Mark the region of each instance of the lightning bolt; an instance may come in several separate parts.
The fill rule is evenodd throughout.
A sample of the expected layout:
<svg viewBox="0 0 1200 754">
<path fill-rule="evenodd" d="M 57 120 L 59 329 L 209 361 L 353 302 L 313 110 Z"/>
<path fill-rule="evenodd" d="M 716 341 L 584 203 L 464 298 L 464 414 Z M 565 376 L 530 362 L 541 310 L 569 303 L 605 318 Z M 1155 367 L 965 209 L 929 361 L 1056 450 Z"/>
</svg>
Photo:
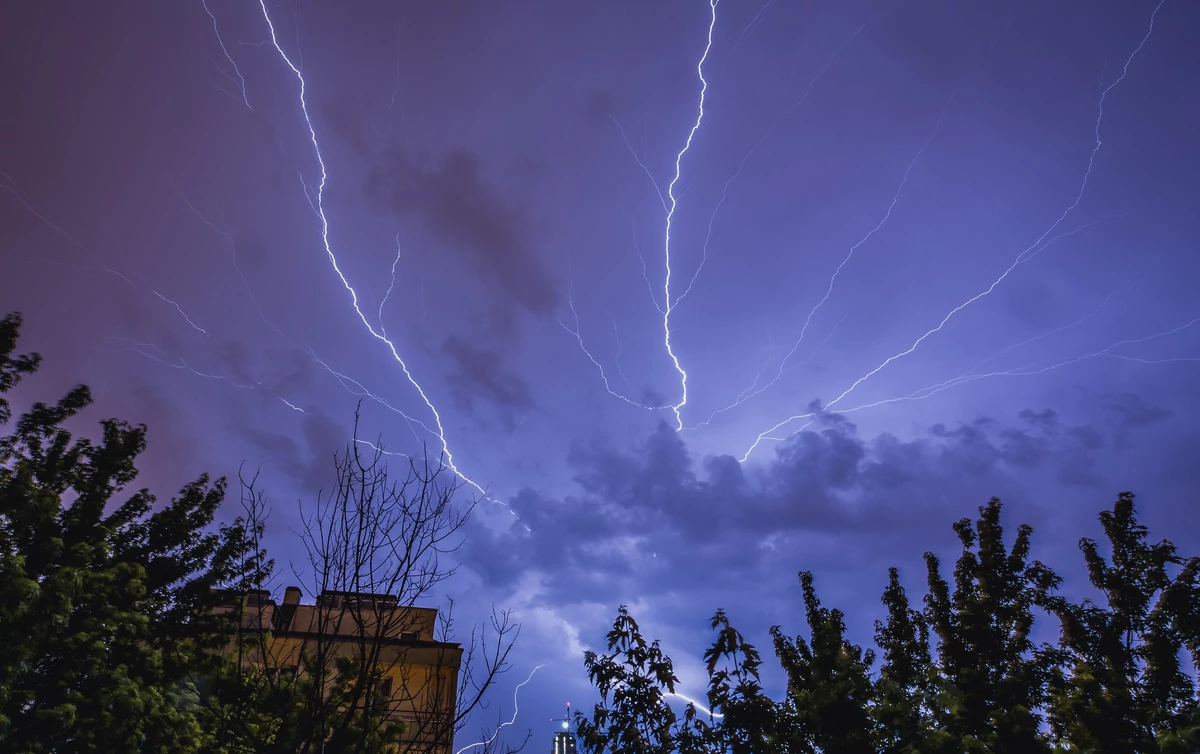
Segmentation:
<svg viewBox="0 0 1200 754">
<path fill-rule="evenodd" d="M 291 409 L 300 413 L 307 413 L 301 408 L 292 403 L 286 399 L 280 396 L 278 399 Z"/>
<path fill-rule="evenodd" d="M 623 351 L 622 350 L 619 331 L 616 319 L 607 309 L 603 309 L 609 317 L 613 326 L 614 341 L 616 345 L 616 352 L 614 355 L 614 363 L 620 376 L 628 388 L 632 391 L 632 385 L 623 370 L 620 360 Z M 575 321 L 579 322 L 577 316 Z"/>
<path fill-rule="evenodd" d="M 650 297 L 656 309 L 660 314 L 664 314 L 664 309 L 659 305 L 653 285 L 650 280 L 645 258 L 641 251 L 637 235 L 636 224 L 631 216 L 625 211 L 625 215 L 630 225 L 634 250 L 639 260 L 641 267 L 643 279 L 645 280 Z"/>
<path fill-rule="evenodd" d="M 833 52 L 809 83 L 803 94 L 792 106 L 777 117 L 765 133 L 743 158 L 734 173 L 724 184 L 721 196 L 714 208 L 709 220 L 706 237 L 702 247 L 701 262 L 697 267 L 687 288 L 676 300 L 676 306 L 691 292 L 708 258 L 708 249 L 717 215 L 728 196 L 730 188 L 740 175 L 750 159 L 772 135 L 780 123 L 799 109 L 811 94 L 816 84 L 844 49 L 864 30 L 887 14 L 880 14 L 861 25 Z M 762 15 L 774 4 L 774 0 L 763 7 L 753 21 L 748 25 L 730 53 L 730 56 Z"/>
<path fill-rule="evenodd" d="M 765 387 L 756 391 L 758 383 L 770 363 L 771 355 L 771 350 L 769 347 L 767 359 L 756 375 L 750 386 L 743 390 L 738 396 L 734 403 L 716 410 L 705 420 L 686 430 L 693 431 L 701 427 L 710 425 L 717 416 L 734 408 L 747 400 L 751 396 L 752 390 L 756 394 L 766 389 Z M 834 326 L 824 338 L 813 348 L 800 364 L 808 364 L 813 358 L 834 336 L 849 315 L 847 312 Z M 768 436 L 763 439 L 773 439 Z"/>
<path fill-rule="evenodd" d="M 255 295 L 245 274 L 240 265 L 236 244 L 230 232 L 223 227 L 219 226 L 202 213 L 190 200 L 174 180 L 169 177 L 167 178 L 187 209 L 198 218 L 205 225 L 224 239 L 229 246 L 232 264 L 242 283 L 247 296 L 255 306 L 262 321 L 277 333 L 294 348 L 298 347 L 282 330 L 266 317 L 264 309 Z M 225 225 L 224 220 L 222 215 L 222 224 Z"/>
<path fill-rule="evenodd" d="M 225 57 L 231 65 L 238 80 L 235 83 L 239 85 L 243 101 L 246 107 L 252 111 L 253 109 L 248 100 L 246 85 L 245 80 L 236 62 L 232 57 L 226 47 L 220 34 L 216 18 L 209 9 L 205 0 L 201 0 L 201 4 L 205 12 L 212 21 L 214 34 Z M 228 74 L 217 66 L 219 70 L 229 78 Z"/>
<path fill-rule="evenodd" d="M 117 342 L 125 342 L 125 347 L 120 351 L 137 353 L 144 357 L 161 365 L 174 369 L 185 371 L 207 380 L 223 382 L 239 389 L 263 391 L 272 390 L 268 386 L 256 380 L 254 385 L 240 383 L 235 380 L 224 375 L 204 372 L 189 365 L 181 356 L 172 361 L 167 361 L 169 357 L 165 351 L 155 344 L 128 338 L 118 338 Z M 309 413 L 283 396 L 275 395 L 277 399 L 292 410 L 304 414 Z"/>
<path fill-rule="evenodd" d="M 131 278 L 119 271 L 105 264 L 95 253 L 62 227 L 51 220 L 39 209 L 30 202 L 17 190 L 15 182 L 8 174 L 0 171 L 0 177 L 4 178 L 4 183 L 0 183 L 0 187 L 7 191 L 31 214 L 83 252 L 95 263 L 95 268 L 117 277 L 130 285 L 135 285 Z M 183 318 L 189 326 L 207 337 L 209 333 L 194 321 L 175 300 L 171 299 L 152 287 L 138 274 L 133 272 L 153 295 L 174 308 Z M 85 267 L 76 269 L 90 269 Z"/>
<path fill-rule="evenodd" d="M 649 168 L 639 156 L 630 143 L 627 137 L 625 130 L 622 125 L 615 116 L 609 113 L 609 116 L 618 130 L 626 147 L 637 164 L 645 173 L 653 186 L 663 208 L 664 212 L 669 212 L 667 200 Z"/>
<path fill-rule="evenodd" d="M 307 106 L 307 83 L 300 69 L 296 66 L 280 44 L 265 0 L 258 1 L 270 33 L 271 44 L 299 82 L 299 101 L 312 146 L 320 168 L 320 180 L 314 194 L 310 194 L 306 184 L 305 192 L 309 197 L 321 224 L 321 239 L 326 254 L 341 283 L 350 295 L 353 308 L 370 335 L 386 345 L 408 381 L 415 389 L 432 414 L 436 427 L 436 435 L 441 445 L 441 452 L 446 464 L 456 475 L 486 498 L 487 494 L 484 488 L 461 471 L 455 464 L 446 437 L 440 414 L 422 387 L 414 377 L 392 341 L 383 333 L 373 327 L 360 307 L 357 293 L 342 271 L 329 239 L 329 222 L 324 209 L 323 200 L 328 174 L 315 128 Z"/>
<path fill-rule="evenodd" d="M 558 320 L 561 327 L 569 333 L 574 336 L 580 348 L 588 359 L 597 367 L 606 390 L 610 395 L 638 408 L 651 411 L 664 407 L 646 406 L 624 395 L 613 390 L 604 367 L 587 348 L 582 337 L 579 318 L 573 299 L 573 276 L 569 276 L 569 280 L 567 301 L 575 322 L 575 330 L 570 327 L 560 319 Z"/>
<path fill-rule="evenodd" d="M 129 338 L 118 338 L 117 341 L 127 344 L 121 351 L 137 353 L 153 361 L 170 368 L 189 372 L 194 375 L 209 380 L 222 381 L 237 388 L 253 390 L 262 386 L 260 385 L 249 385 L 240 383 L 223 375 L 204 372 L 189 365 L 181 356 L 172 361 L 167 361 L 169 357 L 163 349 L 152 343 L 140 341 Z M 149 351 L 157 352 L 157 356 Z"/>
<path fill-rule="evenodd" d="M 716 411 L 704 424 L 709 423 L 716 415 L 733 409 L 750 399 L 766 391 L 781 379 L 786 368 L 787 363 L 800 347 L 816 313 L 830 298 L 840 274 L 853 257 L 856 251 L 865 244 L 887 223 L 900 199 L 915 166 L 938 134 L 950 103 L 948 103 L 937 120 L 933 132 L 916 153 L 906 169 L 890 203 L 879 222 L 850 247 L 847 253 L 833 273 L 823 296 L 810 310 L 792 347 L 781 360 L 776 376 L 760 388 L 744 391 L 729 405 Z M 873 19 L 857 29 L 856 34 L 872 22 L 877 19 Z"/>
<path fill-rule="evenodd" d="M 493 733 L 491 737 L 485 740 L 473 743 L 456 751 L 455 754 L 461 754 L 473 748 L 481 746 L 487 746 L 494 742 L 503 728 L 510 726 L 515 723 L 519 712 L 518 701 L 518 695 L 519 689 L 531 681 L 534 675 L 543 665 L 539 664 L 533 668 L 528 677 L 514 688 L 514 711 L 509 721 L 502 722 Z"/>
<path fill-rule="evenodd" d="M 407 454 L 398 452 L 388 451 L 366 440 L 355 438 L 354 443 L 364 445 L 383 455 L 395 456 L 407 458 L 412 458 Z"/>
<path fill-rule="evenodd" d="M 361 398 L 367 398 L 402 417 L 411 429 L 413 424 L 417 425 L 430 434 L 436 437 L 437 432 L 421 421 L 409 415 L 402 410 L 394 406 L 385 399 L 372 392 L 362 385 L 362 383 L 334 369 L 326 362 L 309 349 L 308 353 L 315 362 L 337 380 L 347 392 Z M 421 439 L 414 431 L 415 438 L 420 445 Z"/>
<path fill-rule="evenodd" d="M 398 232 L 396 238 L 397 253 L 391 267 L 391 277 L 389 286 L 379 305 L 378 319 L 380 323 L 380 331 L 386 335 L 386 331 L 383 324 L 383 313 L 384 307 L 394 288 L 396 277 L 395 272 L 401 256 L 401 246 Z"/>
<path fill-rule="evenodd" d="M 714 712 L 706 706 L 696 700 L 681 693 L 673 692 L 663 692 L 665 697 L 677 698 L 684 701 L 713 718 L 724 718 L 723 714 Z"/>
<path fill-rule="evenodd" d="M 1093 171 L 1096 156 L 1102 146 L 1100 132 L 1104 114 L 1104 104 L 1108 95 L 1127 75 L 1132 62 L 1153 34 L 1155 17 L 1166 1 L 1160 0 L 1150 17 L 1148 30 L 1125 62 L 1120 75 L 1102 91 L 1098 104 L 1098 112 L 1094 127 L 1094 142 L 1080 186 L 1075 198 L 1059 216 L 1033 243 L 1020 253 L 1008 267 L 985 289 L 956 307 L 946 314 L 938 324 L 924 333 L 906 349 L 888 358 L 858 379 L 826 405 L 826 410 L 834 406 L 850 394 L 860 385 L 895 361 L 912 353 L 928 338 L 941 331 L 954 316 L 975 302 L 986 297 L 1020 265 L 1030 260 L 1061 238 L 1081 231 L 1089 225 L 1047 239 L 1081 203 Z M 744 461 L 765 437 L 792 421 L 808 417 L 812 414 L 799 414 L 787 418 L 759 434 L 743 457 Z"/>
<path fill-rule="evenodd" d="M 1099 315 L 1116 295 L 1127 292 L 1133 287 L 1129 286 L 1124 289 L 1110 293 L 1095 310 L 1071 322 L 1014 344 L 992 354 L 981 361 L 957 379 L 975 374 L 986 364 L 1001 356 L 1078 326 Z"/>
<path fill-rule="evenodd" d="M 694 137 L 703 119 L 708 83 L 704 76 L 703 68 L 712 46 L 713 31 L 716 23 L 716 11 L 719 0 L 710 0 L 711 17 L 708 29 L 706 46 L 697 66 L 697 73 L 701 82 L 698 115 L 688 134 L 685 144 L 676 156 L 674 176 L 668 186 L 667 193 L 669 204 L 666 220 L 664 247 L 666 270 L 664 286 L 663 330 L 665 347 L 681 380 L 681 396 L 679 402 L 671 406 L 677 422 L 677 429 L 683 430 L 681 410 L 687 402 L 687 381 L 688 377 L 672 347 L 671 338 L 670 317 L 673 307 L 671 296 L 671 281 L 672 273 L 670 249 L 672 224 L 678 201 L 674 193 L 675 187 L 680 177 L 682 159 L 690 148 Z"/>
<path fill-rule="evenodd" d="M 176 301 L 167 297 L 156 290 L 150 291 L 158 298 L 174 307 L 187 323 L 190 326 L 195 330 L 208 337 L 209 335 L 208 331 L 195 323 Z"/>
<path fill-rule="evenodd" d="M 1144 364 L 1157 364 L 1191 362 L 1200 362 L 1200 357 L 1178 357 L 1151 359 L 1113 353 L 1119 347 L 1144 343 L 1181 332 L 1200 323 L 1200 316 L 1167 330 L 1135 338 L 1120 340 L 1104 348 L 1075 356 L 1044 366 L 1028 365 L 1011 369 L 986 373 L 970 373 L 896 397 L 883 399 L 845 409 L 829 410 L 827 408 L 793 416 L 793 420 L 808 419 L 807 423 L 783 438 L 764 434 L 759 440 L 785 441 L 807 428 L 820 414 L 833 414 L 844 415 L 881 406 L 903 402 L 923 400 L 953 387 L 978 380 L 999 377 L 1025 377 L 1039 375 L 1095 358 L 1104 357 Z M 1011 347 L 1004 352 L 1073 326 L 1076 322 Z M 753 446 L 739 461 L 744 463 L 754 449 Z"/>
</svg>

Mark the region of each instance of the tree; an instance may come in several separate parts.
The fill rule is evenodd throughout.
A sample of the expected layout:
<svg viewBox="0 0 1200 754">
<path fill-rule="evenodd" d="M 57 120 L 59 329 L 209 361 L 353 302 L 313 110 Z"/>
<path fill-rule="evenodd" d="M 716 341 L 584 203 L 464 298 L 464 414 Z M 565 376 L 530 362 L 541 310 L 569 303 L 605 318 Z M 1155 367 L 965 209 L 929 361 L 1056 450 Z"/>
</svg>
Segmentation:
<svg viewBox="0 0 1200 754">
<path fill-rule="evenodd" d="M 761 687 L 759 654 L 718 610 L 711 624 L 718 634 L 705 656 L 709 675 L 709 701 L 716 715 L 708 726 L 695 725 L 693 709 L 679 726 L 661 696 L 675 684 L 671 661 L 655 643 L 647 645 L 624 606 L 609 636 L 609 656 L 585 655 L 585 665 L 602 698 L 591 721 L 579 716 L 585 749 L 595 754 L 608 751 L 759 753 L 1012 754 L 1039 752 L 1106 754 L 1194 754 L 1200 750 L 1200 698 L 1185 665 L 1185 654 L 1200 668 L 1200 558 L 1183 558 L 1169 541 L 1150 545 L 1146 528 L 1137 521 L 1131 493 L 1123 493 L 1112 510 L 1099 514 L 1112 554 L 1107 561 L 1094 540 L 1080 540 L 1092 584 L 1104 595 L 1104 603 L 1073 603 L 1056 592 L 1060 579 L 1049 567 L 1029 557 L 1033 529 L 1021 525 L 1010 548 L 1005 544 L 1000 501 L 991 499 L 974 522 L 963 518 L 953 526 L 962 547 L 950 584 L 941 574 L 938 557 L 925 553 L 928 589 L 923 610 L 913 609 L 894 567 L 882 598 L 887 617 L 874 625 L 882 663 L 872 671 L 874 653 L 848 642 L 842 612 L 821 606 L 811 572 L 800 573 L 809 637 L 790 638 L 777 626 L 770 630 L 787 683 L 782 700 L 771 699 Z M 1031 637 L 1036 615 L 1057 617 L 1061 628 L 1059 646 L 1036 646 Z"/>
<path fill-rule="evenodd" d="M 1049 744 L 1040 729 L 1042 721 L 1039 711 L 1045 701 L 1050 673 L 1049 658 L 1036 650 L 1030 636 L 1034 621 L 1034 607 L 1047 604 L 1048 594 L 1060 581 L 1053 571 L 1037 561 L 1028 561 L 1033 528 L 1022 524 L 1010 551 L 1005 546 L 1000 518 L 1001 502 L 995 498 L 979 509 L 980 517 L 974 524 L 964 517 L 953 526 L 964 549 L 955 566 L 953 591 L 940 573 L 938 557 L 925 553 L 929 589 L 924 618 L 937 637 L 937 652 L 940 692 L 933 711 L 936 724 L 952 736 L 958 751 L 1003 754 L 1028 754 L 1049 750 Z"/>
<path fill-rule="evenodd" d="M 225 490 L 224 480 L 197 479 L 168 504 L 155 510 L 155 499 L 147 490 L 127 491 L 136 476 L 135 460 L 145 446 L 145 427 L 112 420 L 103 421 L 100 441 L 73 437 L 62 425 L 92 402 L 87 387 L 79 385 L 54 404 L 36 403 L 0 441 L 0 748 L 10 751 L 194 751 L 203 745 L 207 735 L 200 722 L 194 680 L 216 662 L 208 651 L 221 642 L 221 625 L 208 617 L 213 590 L 230 579 L 245 539 L 237 525 L 210 531 Z M 0 319 L 0 424 L 11 419 L 9 392 L 41 363 L 38 354 L 14 356 L 22 319 L 16 314 Z"/>
<path fill-rule="evenodd" d="M 758 651 L 732 626 L 723 610 L 718 610 L 711 621 L 711 628 L 718 631 L 714 643 L 705 653 L 709 682 L 708 698 L 711 710 L 721 717 L 721 724 L 713 729 L 712 737 L 717 743 L 717 750 L 740 754 L 756 754 L 779 751 L 781 745 L 778 715 L 774 702 L 764 693 L 759 672 L 762 662 Z"/>
<path fill-rule="evenodd" d="M 1083 750 L 1100 754 L 1132 754 L 1136 752 L 1189 752 L 1200 750 L 1200 729 L 1195 684 L 1182 666 L 1182 654 L 1187 651 L 1197 660 L 1197 616 L 1200 612 L 1200 558 L 1182 559 L 1171 542 L 1148 543 L 1148 529 L 1137 521 L 1133 493 L 1121 493 L 1112 510 L 1104 510 L 1099 517 L 1109 543 L 1111 562 L 1104 558 L 1096 541 L 1084 537 L 1079 545 L 1087 564 L 1090 582 L 1103 596 L 1103 605 L 1089 600 L 1076 605 L 1057 597 L 1050 605 L 1062 623 L 1062 670 L 1054 679 L 1050 709 L 1056 737 Z M 1172 565 L 1180 570 L 1173 578 L 1170 572 Z"/>
<path fill-rule="evenodd" d="M 575 718 L 583 749 L 594 754 L 668 754 L 674 752 L 690 754 L 713 751 L 710 726 L 699 718 L 694 704 L 688 703 L 681 721 L 666 700 L 665 695 L 675 693 L 676 678 L 671 660 L 662 652 L 658 640 L 648 643 L 625 606 L 621 606 L 612 628 L 607 635 L 608 654 L 586 653 L 584 662 L 590 679 L 601 695 L 601 701 L 595 705 L 591 721 L 581 711 Z"/>
<path fill-rule="evenodd" d="M 785 751 L 799 753 L 842 752 L 849 754 L 866 754 L 878 751 L 870 706 L 872 695 L 870 667 L 874 660 L 874 653 L 846 641 L 844 617 L 841 611 L 823 607 L 816 593 L 812 572 L 801 572 L 800 577 L 810 638 L 807 642 L 799 635 L 793 642 L 777 625 L 771 629 L 777 655 L 788 679 L 786 698 L 780 705 L 781 737 L 786 743 Z"/>
<path fill-rule="evenodd" d="M 911 608 L 906 592 L 900 582 L 898 569 L 889 567 L 889 581 L 881 600 L 887 609 L 887 619 L 875 623 L 875 640 L 883 659 L 876 684 L 873 714 L 878 725 L 879 747 L 884 754 L 957 754 L 952 737 L 938 727 L 932 717 L 932 708 L 938 697 L 939 677 L 931 659 L 929 626 L 922 613 Z"/>
</svg>

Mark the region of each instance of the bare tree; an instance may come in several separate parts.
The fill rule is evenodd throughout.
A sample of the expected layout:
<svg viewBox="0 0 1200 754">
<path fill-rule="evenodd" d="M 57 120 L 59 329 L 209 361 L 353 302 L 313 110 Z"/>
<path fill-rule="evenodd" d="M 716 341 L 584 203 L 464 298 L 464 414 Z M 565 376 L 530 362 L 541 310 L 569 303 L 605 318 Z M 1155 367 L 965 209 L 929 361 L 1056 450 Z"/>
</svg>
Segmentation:
<svg viewBox="0 0 1200 754">
<path fill-rule="evenodd" d="M 493 610 L 488 621 L 473 628 L 465 642 L 455 642 L 453 602 L 440 614 L 433 607 L 436 589 L 456 573 L 450 557 L 465 541 L 464 527 L 479 499 L 460 507 L 453 503 L 461 489 L 455 474 L 442 464 L 409 459 L 403 475 L 396 479 L 381 446 L 358 441 L 356 416 L 354 440 L 334 459 L 336 486 L 301 513 L 300 538 L 305 548 L 307 568 L 292 567 L 314 603 L 302 605 L 292 587 L 280 606 L 271 601 L 266 587 L 273 567 L 260 546 L 268 511 L 255 478 L 242 478 L 246 536 L 250 539 L 237 607 L 231 659 L 237 663 L 239 689 L 260 709 L 277 709 L 276 720 L 262 720 L 228 709 L 255 751 L 451 753 L 455 736 L 485 707 L 489 690 L 510 666 L 508 657 L 520 629 L 509 612 Z M 470 751 L 482 754 L 501 750 L 495 735 L 485 735 Z"/>
</svg>

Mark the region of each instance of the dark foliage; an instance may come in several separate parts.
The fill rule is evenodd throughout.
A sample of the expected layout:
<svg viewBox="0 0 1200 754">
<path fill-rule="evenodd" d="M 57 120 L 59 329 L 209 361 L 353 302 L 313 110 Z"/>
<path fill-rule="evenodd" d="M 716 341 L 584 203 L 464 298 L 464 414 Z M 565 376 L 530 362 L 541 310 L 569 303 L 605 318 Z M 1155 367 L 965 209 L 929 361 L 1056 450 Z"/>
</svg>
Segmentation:
<svg viewBox="0 0 1200 754">
<path fill-rule="evenodd" d="M 760 681 L 761 658 L 719 610 L 712 621 L 717 637 L 706 655 L 709 678 L 708 703 L 713 714 L 701 717 L 690 703 L 679 723 L 663 697 L 675 690 L 671 662 L 654 643 L 648 644 L 624 607 L 608 638 L 611 655 L 585 657 L 587 669 L 602 698 L 591 718 L 577 716 L 586 752 L 705 752 L 805 754 L 1034 754 L 1038 752 L 1085 752 L 1093 754 L 1186 754 L 1200 752 L 1200 700 L 1188 666 L 1200 664 L 1200 558 L 1182 558 L 1170 542 L 1149 543 L 1147 529 L 1136 521 L 1133 494 L 1122 493 L 1113 508 L 1099 514 L 1107 539 L 1107 559 L 1096 542 L 1085 538 L 1080 544 L 1093 584 L 1103 599 L 1075 604 L 1058 594 L 1059 577 L 1048 567 L 1029 558 L 1032 529 L 1020 526 L 1010 548 L 1005 545 L 999 500 L 980 508 L 978 520 L 963 519 L 953 526 L 963 548 L 949 581 L 935 556 L 926 552 L 927 588 L 923 610 L 914 609 L 893 567 L 882 598 L 887 618 L 874 624 L 877 654 L 848 642 L 842 612 L 820 605 L 811 572 L 800 575 L 808 636 L 787 637 L 778 626 L 771 629 L 775 652 L 786 677 L 786 690 L 779 701 L 767 696 Z M 1031 637 L 1035 620 L 1056 620 L 1061 634 L 1056 645 L 1036 645 Z"/>
<path fill-rule="evenodd" d="M 113 420 L 103 422 L 100 441 L 73 437 L 62 425 L 90 403 L 89 389 L 80 385 L 54 404 L 36 403 L 0 441 L 0 748 L 9 751 L 190 751 L 202 745 L 205 735 L 199 721 L 195 678 L 217 664 L 210 651 L 222 642 L 221 624 L 209 616 L 213 591 L 231 578 L 245 540 L 236 526 L 210 530 L 226 485 L 203 477 L 186 487 L 168 505 L 158 506 L 148 490 L 126 491 L 136 476 L 135 459 L 145 446 L 145 429 Z M 13 314 L 0 321 L 0 422 L 12 418 L 7 393 L 39 365 L 38 355 L 14 356 L 21 319 Z"/>
</svg>

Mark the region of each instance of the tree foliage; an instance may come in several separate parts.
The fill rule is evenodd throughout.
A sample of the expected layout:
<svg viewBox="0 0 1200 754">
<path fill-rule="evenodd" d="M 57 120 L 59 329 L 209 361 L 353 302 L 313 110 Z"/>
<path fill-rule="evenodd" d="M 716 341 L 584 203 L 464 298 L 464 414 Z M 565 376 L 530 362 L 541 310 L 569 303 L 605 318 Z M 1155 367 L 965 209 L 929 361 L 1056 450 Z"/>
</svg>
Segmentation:
<svg viewBox="0 0 1200 754">
<path fill-rule="evenodd" d="M 62 425 L 92 402 L 87 388 L 79 385 L 54 404 L 37 403 L 16 421 L 14 431 L 0 439 L 0 747 L 10 751 L 188 751 L 203 745 L 205 736 L 197 714 L 196 673 L 213 667 L 210 651 L 221 642 L 220 625 L 207 617 L 214 589 L 230 579 L 245 539 L 234 525 L 214 532 L 210 528 L 225 491 L 225 481 L 203 477 L 188 485 L 168 504 L 155 508 L 155 499 L 146 489 L 129 490 L 136 476 L 135 459 L 145 446 L 145 427 L 105 420 L 99 441 L 73 437 Z M 21 318 L 12 314 L 0 322 L 0 421 L 12 418 L 8 395 L 22 378 L 37 370 L 38 355 L 14 356 Z"/>
<path fill-rule="evenodd" d="M 785 684 L 778 700 L 763 690 L 761 657 L 719 610 L 713 619 L 714 643 L 707 653 L 709 715 L 700 716 L 690 703 L 680 725 L 663 697 L 675 684 L 670 658 L 644 638 L 624 607 L 609 637 L 610 656 L 586 655 L 585 664 L 602 697 L 590 720 L 579 714 L 583 750 L 596 754 L 631 751 L 811 754 L 1024 754 L 1070 752 L 1098 754 L 1193 754 L 1200 751 L 1200 701 L 1192 672 L 1200 663 L 1200 558 L 1183 558 L 1170 542 L 1150 543 L 1148 530 L 1137 521 L 1133 494 L 1122 493 L 1112 509 L 1100 513 L 1107 546 L 1085 538 L 1080 543 L 1091 581 L 1102 597 L 1075 604 L 1059 593 L 1060 579 L 1048 566 L 1030 558 L 1032 528 L 1020 526 L 1009 547 L 1005 542 L 998 499 L 980 508 L 977 520 L 963 519 L 953 525 L 962 550 L 948 579 L 936 555 L 925 553 L 927 590 L 922 609 L 914 609 L 894 567 L 881 600 L 887 615 L 873 626 L 876 649 L 864 649 L 847 640 L 843 613 L 821 605 L 811 572 L 799 574 L 808 635 L 789 637 L 777 625 L 769 630 Z M 1055 644 L 1037 644 L 1032 637 L 1035 621 L 1051 621 L 1060 636 Z"/>
</svg>

